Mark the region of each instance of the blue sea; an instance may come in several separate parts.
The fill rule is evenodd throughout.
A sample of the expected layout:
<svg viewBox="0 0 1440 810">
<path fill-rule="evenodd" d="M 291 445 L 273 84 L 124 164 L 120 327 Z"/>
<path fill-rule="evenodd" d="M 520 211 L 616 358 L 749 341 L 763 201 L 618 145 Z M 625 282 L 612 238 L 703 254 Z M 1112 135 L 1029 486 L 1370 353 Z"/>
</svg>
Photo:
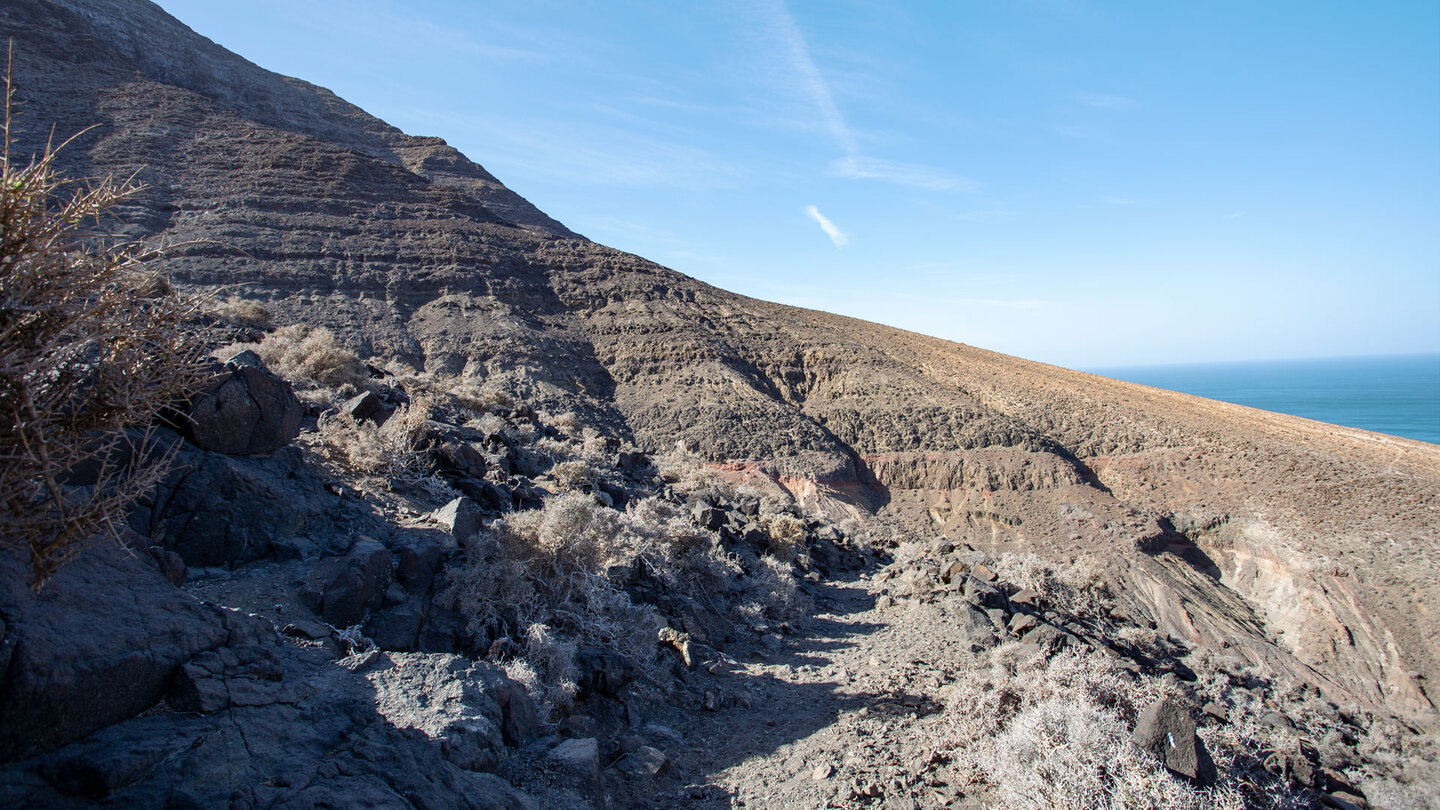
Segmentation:
<svg viewBox="0 0 1440 810">
<path fill-rule="evenodd" d="M 1089 370 L 1099 375 L 1258 408 L 1440 444 L 1440 354 L 1146 366 Z"/>
</svg>

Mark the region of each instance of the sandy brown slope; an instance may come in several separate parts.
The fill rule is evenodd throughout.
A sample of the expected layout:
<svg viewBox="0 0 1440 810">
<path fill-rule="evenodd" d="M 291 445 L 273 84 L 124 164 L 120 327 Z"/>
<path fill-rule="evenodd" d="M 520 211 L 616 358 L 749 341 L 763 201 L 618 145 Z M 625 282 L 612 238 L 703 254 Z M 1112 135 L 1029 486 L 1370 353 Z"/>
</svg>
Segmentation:
<svg viewBox="0 0 1440 810">
<path fill-rule="evenodd" d="M 1279 416 L 1084 375 L 863 322 L 744 298 L 575 236 L 438 139 L 409 137 L 318 87 L 268 73 L 203 39 L 143 0 L 11 0 L 0 7 L 0 34 L 14 38 L 24 126 L 17 146 L 37 149 L 53 122 L 62 136 L 98 123 L 66 153 L 74 172 L 134 174 L 150 187 L 124 215 L 129 232 L 171 241 L 209 240 L 180 249 L 166 267 L 180 283 L 222 286 L 265 303 L 283 320 L 328 324 L 361 350 L 472 380 L 492 379 L 555 410 L 574 409 L 586 419 L 651 450 L 683 445 L 776 477 L 818 504 L 880 511 L 914 531 L 1104 560 L 1136 606 L 1177 639 L 1232 646 L 1250 658 L 1321 684 L 1339 698 L 1433 717 L 1426 677 L 1440 677 L 1435 621 L 1440 447 Z"/>
</svg>

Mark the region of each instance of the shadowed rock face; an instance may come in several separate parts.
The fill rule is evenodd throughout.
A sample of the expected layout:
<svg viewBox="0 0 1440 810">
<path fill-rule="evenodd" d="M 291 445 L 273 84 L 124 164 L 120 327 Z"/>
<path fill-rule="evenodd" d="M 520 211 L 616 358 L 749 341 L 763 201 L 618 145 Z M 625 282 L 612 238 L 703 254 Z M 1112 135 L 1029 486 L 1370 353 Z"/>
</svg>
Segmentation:
<svg viewBox="0 0 1440 810">
<path fill-rule="evenodd" d="M 439 139 L 407 136 L 320 88 L 270 73 L 226 52 L 142 0 L 12 0 L 0 8 L 0 33 L 15 40 L 22 151 L 41 148 L 53 122 L 61 137 L 97 124 L 65 152 L 75 173 L 134 175 L 149 188 L 121 213 L 130 234 L 184 243 L 165 268 L 180 284 L 233 285 L 270 308 L 280 321 L 328 325 L 362 352 L 395 357 L 432 371 L 500 382 L 546 408 L 571 410 L 646 449 L 683 443 L 741 474 L 768 474 L 820 506 L 879 508 L 916 529 L 1061 556 L 1088 555 L 1104 561 L 1132 600 L 1172 635 L 1196 643 L 1228 643 L 1244 655 L 1315 682 L 1339 698 L 1431 717 L 1436 709 L 1419 676 L 1439 676 L 1440 447 L 1238 407 L 1063 370 L 861 321 L 744 298 L 584 239 L 549 218 Z"/>
</svg>

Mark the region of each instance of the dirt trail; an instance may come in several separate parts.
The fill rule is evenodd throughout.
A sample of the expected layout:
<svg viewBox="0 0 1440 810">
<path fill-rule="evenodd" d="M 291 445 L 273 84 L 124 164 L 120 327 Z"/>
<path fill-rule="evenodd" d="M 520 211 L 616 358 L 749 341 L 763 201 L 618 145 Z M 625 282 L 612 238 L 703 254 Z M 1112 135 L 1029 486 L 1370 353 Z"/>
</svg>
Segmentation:
<svg viewBox="0 0 1440 810">
<path fill-rule="evenodd" d="M 944 737 L 940 691 L 975 660 L 968 622 L 951 618 L 967 610 L 962 600 L 892 603 L 867 576 L 854 581 L 821 586 L 815 612 L 778 643 L 750 650 L 745 660 L 714 666 L 700 675 L 704 689 L 713 689 L 719 708 L 676 719 L 686 738 L 687 750 L 677 757 L 671 785 L 653 799 L 653 807 L 858 807 L 917 808 L 969 806 L 947 782 L 944 761 L 934 751 Z"/>
</svg>

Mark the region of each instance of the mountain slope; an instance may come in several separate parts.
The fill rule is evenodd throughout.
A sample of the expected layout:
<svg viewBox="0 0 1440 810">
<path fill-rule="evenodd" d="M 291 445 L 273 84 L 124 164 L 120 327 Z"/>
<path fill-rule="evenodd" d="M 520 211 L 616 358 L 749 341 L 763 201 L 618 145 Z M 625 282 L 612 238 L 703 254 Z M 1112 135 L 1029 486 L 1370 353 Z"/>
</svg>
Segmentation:
<svg viewBox="0 0 1440 810">
<path fill-rule="evenodd" d="M 143 0 L 12 0 L 0 8 L 0 29 L 15 40 L 22 151 L 41 148 L 53 122 L 61 137 L 96 124 L 65 153 L 75 174 L 133 174 L 149 188 L 122 214 L 129 233 L 184 245 L 165 266 L 177 283 L 228 288 L 273 310 L 281 321 L 328 325 L 362 351 L 467 380 L 494 380 L 555 411 L 568 410 L 648 450 L 684 444 L 739 474 L 761 471 L 825 508 L 878 510 L 911 531 L 1102 560 L 1136 605 L 1172 636 L 1197 644 L 1229 644 L 1253 660 L 1312 681 L 1342 699 L 1433 718 L 1435 705 L 1424 678 L 1440 675 L 1440 558 L 1440 447 L 1233 406 L 1058 369 L 862 321 L 745 298 L 580 238 L 438 139 L 407 136 L 320 88 L 265 71 L 207 41 Z"/>
</svg>

